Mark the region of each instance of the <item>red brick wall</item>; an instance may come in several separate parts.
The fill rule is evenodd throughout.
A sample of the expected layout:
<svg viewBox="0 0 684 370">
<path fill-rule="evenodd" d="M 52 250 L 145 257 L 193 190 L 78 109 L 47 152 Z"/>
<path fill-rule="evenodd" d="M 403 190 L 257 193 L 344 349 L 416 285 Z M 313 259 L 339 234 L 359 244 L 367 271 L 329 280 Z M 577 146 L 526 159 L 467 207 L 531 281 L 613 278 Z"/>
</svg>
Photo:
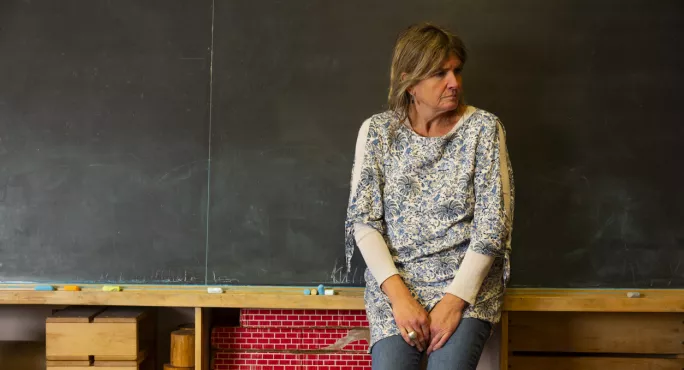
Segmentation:
<svg viewBox="0 0 684 370">
<path fill-rule="evenodd" d="M 367 352 L 368 344 L 367 339 L 358 339 L 334 350 L 326 348 L 346 336 L 352 331 L 356 334 L 367 334 L 368 325 L 364 310 L 270 310 L 242 309 L 240 316 L 240 327 L 216 327 L 212 329 L 212 341 L 214 370 L 311 370 L 315 369 L 326 370 L 370 370 L 370 356 Z"/>
<path fill-rule="evenodd" d="M 349 333 L 349 329 L 286 328 L 225 327 L 216 328 L 212 339 L 213 347 L 217 349 L 224 349 L 236 351 L 245 350 L 262 350 L 266 349 L 285 350 L 322 350 L 326 347 L 332 345 Z M 346 351 L 366 351 L 369 343 L 357 341 L 346 345 L 342 349 Z"/>
</svg>

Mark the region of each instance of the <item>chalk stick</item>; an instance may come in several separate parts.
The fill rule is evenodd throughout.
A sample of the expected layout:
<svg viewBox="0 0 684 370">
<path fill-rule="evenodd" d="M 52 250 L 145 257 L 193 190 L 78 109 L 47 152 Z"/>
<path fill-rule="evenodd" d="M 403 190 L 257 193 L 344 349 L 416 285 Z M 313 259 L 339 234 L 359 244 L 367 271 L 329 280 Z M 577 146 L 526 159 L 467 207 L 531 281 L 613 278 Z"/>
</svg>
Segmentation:
<svg viewBox="0 0 684 370">
<path fill-rule="evenodd" d="M 325 288 L 323 284 L 320 284 L 318 287 L 318 294 L 320 295 L 324 295 L 325 293 Z"/>
<path fill-rule="evenodd" d="M 310 291 L 311 295 L 318 295 L 318 291 L 315 289 L 313 289 Z"/>
<path fill-rule="evenodd" d="M 120 286 L 108 286 L 106 285 L 102 287 L 103 292 L 104 291 L 111 292 L 118 292 L 122 290 Z"/>
<path fill-rule="evenodd" d="M 208 293 L 216 294 L 220 294 L 223 293 L 223 289 L 219 287 L 211 287 L 207 288 Z"/>
<path fill-rule="evenodd" d="M 52 286 L 48 285 L 38 285 L 33 288 L 37 291 L 53 291 L 56 289 Z"/>
<path fill-rule="evenodd" d="M 628 292 L 627 295 L 628 298 L 639 298 L 641 296 L 639 292 Z"/>
<path fill-rule="evenodd" d="M 335 294 L 333 289 L 325 289 L 325 295 L 327 296 L 331 296 Z"/>
<path fill-rule="evenodd" d="M 303 293 L 305 294 L 303 295 L 311 295 L 311 290 L 309 289 L 304 289 Z"/>
<path fill-rule="evenodd" d="M 64 286 L 63 290 L 68 291 L 79 291 L 82 289 L 78 286 L 72 285 L 66 285 L 68 286 Z"/>
</svg>

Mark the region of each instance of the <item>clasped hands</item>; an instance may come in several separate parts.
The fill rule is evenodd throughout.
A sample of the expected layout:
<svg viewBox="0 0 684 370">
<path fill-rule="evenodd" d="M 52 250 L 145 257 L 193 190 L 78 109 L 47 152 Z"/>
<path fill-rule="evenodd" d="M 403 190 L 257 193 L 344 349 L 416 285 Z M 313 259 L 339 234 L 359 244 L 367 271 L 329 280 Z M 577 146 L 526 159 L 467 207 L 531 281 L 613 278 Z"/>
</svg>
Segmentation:
<svg viewBox="0 0 684 370">
<path fill-rule="evenodd" d="M 394 318 L 404 340 L 410 345 L 415 347 L 422 352 L 426 350 L 428 355 L 441 348 L 456 330 L 461 320 L 463 312 L 467 304 L 464 300 L 454 295 L 446 293 L 429 314 L 422 305 L 415 300 L 401 280 L 401 286 L 391 280 L 399 277 L 395 275 L 383 284 L 383 289 L 390 299 Z M 415 338 L 408 337 L 410 332 Z"/>
</svg>

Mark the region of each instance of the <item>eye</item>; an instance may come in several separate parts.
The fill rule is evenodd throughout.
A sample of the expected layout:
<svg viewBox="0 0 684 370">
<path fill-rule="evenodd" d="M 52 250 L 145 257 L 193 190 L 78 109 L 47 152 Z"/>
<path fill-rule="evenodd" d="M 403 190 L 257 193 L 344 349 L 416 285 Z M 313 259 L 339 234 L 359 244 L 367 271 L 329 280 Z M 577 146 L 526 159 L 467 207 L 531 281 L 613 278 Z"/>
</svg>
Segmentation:
<svg viewBox="0 0 684 370">
<path fill-rule="evenodd" d="M 445 70 L 441 70 L 437 72 L 433 75 L 435 76 L 438 77 L 444 77 L 446 75 L 446 71 Z"/>
<path fill-rule="evenodd" d="M 462 67 L 459 67 L 454 69 L 454 74 L 457 75 L 461 74 L 462 70 Z"/>
</svg>

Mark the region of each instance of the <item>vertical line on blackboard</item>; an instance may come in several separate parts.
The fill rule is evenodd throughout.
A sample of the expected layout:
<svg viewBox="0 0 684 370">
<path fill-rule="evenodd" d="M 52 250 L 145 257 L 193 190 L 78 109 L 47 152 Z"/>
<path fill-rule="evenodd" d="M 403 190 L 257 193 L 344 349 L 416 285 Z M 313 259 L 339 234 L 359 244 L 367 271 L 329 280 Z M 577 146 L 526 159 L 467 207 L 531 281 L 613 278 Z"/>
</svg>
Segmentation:
<svg viewBox="0 0 684 370">
<path fill-rule="evenodd" d="M 212 133 L 213 100 L 213 70 L 214 48 L 214 30 L 215 8 L 215 0 L 212 0 L 211 27 L 210 56 L 210 62 L 209 75 L 210 79 L 209 84 L 209 118 L 208 141 L 208 151 L 207 174 L 207 199 L 205 221 L 206 221 L 205 244 L 205 285 L 208 285 L 208 264 L 209 252 L 210 208 L 211 188 L 210 190 L 211 180 L 211 167 Z"/>
</svg>

